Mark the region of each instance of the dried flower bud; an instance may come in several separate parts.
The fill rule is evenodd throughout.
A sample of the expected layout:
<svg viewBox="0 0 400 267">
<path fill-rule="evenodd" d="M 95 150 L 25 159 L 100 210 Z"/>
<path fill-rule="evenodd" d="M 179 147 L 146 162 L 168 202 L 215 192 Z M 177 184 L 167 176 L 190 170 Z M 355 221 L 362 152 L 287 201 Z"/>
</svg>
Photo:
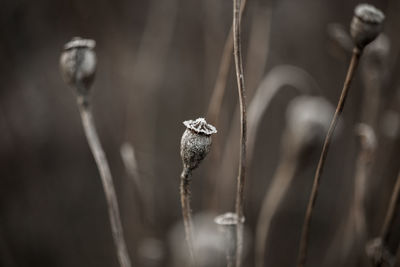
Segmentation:
<svg viewBox="0 0 400 267">
<path fill-rule="evenodd" d="M 311 145 L 315 142 L 319 144 L 323 141 L 328 130 L 334 113 L 334 108 L 328 101 L 321 97 L 309 96 L 299 96 L 290 102 L 286 114 L 287 124 L 286 132 L 288 140 L 286 140 L 288 146 L 294 148 L 300 148 L 304 146 Z"/>
<path fill-rule="evenodd" d="M 356 46 L 361 49 L 362 49 L 376 38 L 382 30 L 382 25 L 385 18 L 383 12 L 371 5 L 367 4 L 360 4 L 356 6 L 350 28 L 350 31 Z"/>
<path fill-rule="evenodd" d="M 199 163 L 203 160 L 208 153 L 210 149 L 212 141 L 211 135 L 217 132 L 216 128 L 206 122 L 204 118 L 199 118 L 196 120 L 189 120 L 182 123 L 187 127 L 187 128 L 183 134 L 181 141 L 181 155 L 184 167 L 189 171 L 190 171 L 198 167 Z"/>
<path fill-rule="evenodd" d="M 95 48 L 95 41 L 88 39 L 83 39 L 79 37 L 74 37 L 71 41 L 65 44 L 64 49 L 61 55 L 60 60 L 60 66 L 63 77 L 66 83 L 76 88 L 78 93 L 82 95 L 87 95 L 89 89 L 93 82 L 95 74 L 96 66 L 96 55 L 93 49 Z"/>
<path fill-rule="evenodd" d="M 389 251 L 384 245 L 381 238 L 376 238 L 369 241 L 366 246 L 366 253 L 367 255 L 374 265 L 380 265 L 384 264 L 391 267 L 395 266 L 396 258 L 396 257 L 392 255 Z"/>
<path fill-rule="evenodd" d="M 218 216 L 214 219 L 214 221 L 220 228 L 224 235 L 225 241 L 226 255 L 228 259 L 233 259 L 235 258 L 237 242 L 236 233 L 236 228 L 239 223 L 239 222 L 243 224 L 245 220 L 243 216 L 241 220 L 240 221 L 236 213 L 228 212 Z"/>
</svg>

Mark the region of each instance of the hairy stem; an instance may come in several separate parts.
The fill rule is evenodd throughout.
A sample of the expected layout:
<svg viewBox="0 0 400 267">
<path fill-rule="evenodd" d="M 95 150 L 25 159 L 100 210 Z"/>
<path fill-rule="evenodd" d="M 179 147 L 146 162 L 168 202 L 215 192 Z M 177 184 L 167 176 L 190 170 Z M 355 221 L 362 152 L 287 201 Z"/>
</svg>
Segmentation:
<svg viewBox="0 0 400 267">
<path fill-rule="evenodd" d="M 112 233 L 113 239 L 116 247 L 118 259 L 121 267 L 130 267 L 131 264 L 126 245 L 123 235 L 123 231 L 116 194 L 110 169 L 103 149 L 98 136 L 90 107 L 90 106 L 84 97 L 78 97 L 78 104 L 85 134 L 90 148 L 95 160 L 97 167 L 99 171 L 108 207 L 108 210 Z"/>
<path fill-rule="evenodd" d="M 315 204 L 318 192 L 321 177 L 331 141 L 335 128 L 338 122 L 340 116 L 342 112 L 349 89 L 356 69 L 358 65 L 362 50 L 354 47 L 351 61 L 348 70 L 344 84 L 338 104 L 333 118 L 331 123 L 326 137 L 324 143 L 318 164 L 316 171 L 310 196 L 303 225 L 300 243 L 297 265 L 299 267 L 304 267 L 306 262 L 307 256 L 307 252 L 309 236 L 309 231 L 312 214 Z"/>
<path fill-rule="evenodd" d="M 185 167 L 181 174 L 180 187 L 181 202 L 183 219 L 184 224 L 186 239 L 189 251 L 192 261 L 192 266 L 195 266 L 195 257 L 194 246 L 193 229 L 193 225 L 191 212 L 190 201 L 191 191 L 190 187 L 191 175 L 191 171 L 186 168 Z"/>
<path fill-rule="evenodd" d="M 246 109 L 246 96 L 245 91 L 241 47 L 241 38 L 240 27 L 241 21 L 240 12 L 241 0 L 233 0 L 233 32 L 234 54 L 236 74 L 238 89 L 240 109 L 241 135 L 240 133 L 240 148 L 239 170 L 237 182 L 236 205 L 235 209 L 239 220 L 237 228 L 237 245 L 236 266 L 239 267 L 241 264 L 241 258 L 243 242 L 243 224 L 240 219 L 244 217 L 243 210 L 244 194 L 246 163 L 246 146 L 247 132 Z"/>
</svg>

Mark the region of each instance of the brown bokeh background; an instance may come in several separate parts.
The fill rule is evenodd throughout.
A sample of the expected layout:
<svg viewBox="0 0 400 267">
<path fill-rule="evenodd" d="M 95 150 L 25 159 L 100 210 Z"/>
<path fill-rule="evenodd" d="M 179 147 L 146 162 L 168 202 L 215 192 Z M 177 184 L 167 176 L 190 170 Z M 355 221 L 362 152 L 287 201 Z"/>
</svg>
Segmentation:
<svg viewBox="0 0 400 267">
<path fill-rule="evenodd" d="M 133 266 L 174 266 L 168 237 L 171 227 L 181 220 L 179 197 L 179 175 L 182 168 L 179 153 L 180 136 L 185 131 L 181 121 L 206 116 L 225 40 L 231 24 L 232 1 L 200 0 L 99 1 L 2 0 L 0 12 L 0 266 L 118 266 L 109 226 L 105 200 L 98 172 L 84 135 L 73 93 L 62 81 L 58 66 L 58 60 L 63 44 L 75 36 L 91 38 L 97 41 L 98 68 L 92 94 L 93 111 L 100 137 L 109 160 L 117 191 L 125 234 Z M 333 49 L 327 33 L 328 24 L 335 22 L 348 26 L 357 1 L 301 0 L 249 0 L 243 18 L 243 47 L 245 75 L 249 102 L 262 77 L 277 65 L 290 64 L 301 68 L 313 76 L 320 89 L 317 93 L 327 98 L 333 105 L 337 101 L 350 55 Z M 359 75 L 355 80 L 344 111 L 342 132 L 334 141 L 327 162 L 312 224 L 309 266 L 338 266 L 325 261 L 328 249 L 344 216 L 348 210 L 352 192 L 355 159 L 359 146 L 354 134 L 354 124 L 360 121 L 363 86 Z M 285 112 L 288 102 L 299 94 L 288 86 L 275 97 L 262 120 L 256 143 L 255 154 L 249 168 L 245 213 L 250 236 L 254 235 L 255 225 L 263 196 L 279 161 L 280 143 L 285 123 Z M 317 160 L 317 151 L 307 167 L 298 173 L 273 223 L 266 261 L 269 266 L 291 266 L 295 264 L 302 222 Z M 388 137 L 378 128 L 379 145 L 367 202 L 369 227 L 367 236 L 372 237 L 378 234 L 399 167 L 398 156 L 400 152 L 399 137 Z M 195 213 L 208 210 L 220 213 L 233 209 L 237 166 L 233 155 L 231 177 L 220 177 L 220 162 L 212 162 L 218 157 L 211 155 L 193 175 L 193 209 Z M 369 1 L 386 13 L 385 32 L 391 42 L 390 71 L 384 89 L 379 119 L 380 123 L 388 111 L 399 113 L 399 65 L 398 61 L 400 22 L 400 2 L 393 0 Z M 232 66 L 218 124 L 218 134 L 211 153 L 222 153 L 229 132 L 237 129 L 239 118 L 235 112 L 237 101 L 236 81 Z M 146 189 L 138 188 L 125 170 L 120 154 L 120 146 L 127 141 L 134 147 L 140 178 Z M 165 254 L 158 263 L 147 264 L 140 252 L 141 243 L 151 237 L 160 241 Z M 218 188 L 217 199 L 213 201 L 213 180 L 224 179 L 230 186 Z M 253 248 L 251 244 L 245 266 L 254 266 Z M 146 196 L 146 205 L 139 197 L 141 189 Z M 270 21 L 271 33 L 269 38 L 266 24 Z M 269 45 L 268 58 L 263 58 Z M 267 9 L 273 13 L 269 19 Z"/>
</svg>

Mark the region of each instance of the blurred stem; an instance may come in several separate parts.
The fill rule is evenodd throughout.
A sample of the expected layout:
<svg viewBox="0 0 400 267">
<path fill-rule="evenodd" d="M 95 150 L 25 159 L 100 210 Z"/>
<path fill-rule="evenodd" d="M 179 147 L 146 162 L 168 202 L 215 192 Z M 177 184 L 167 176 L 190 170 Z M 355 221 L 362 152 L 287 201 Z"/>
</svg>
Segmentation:
<svg viewBox="0 0 400 267">
<path fill-rule="evenodd" d="M 218 127 L 218 121 L 221 105 L 222 107 L 222 102 L 225 92 L 226 85 L 230 67 L 233 49 L 233 27 L 231 27 L 228 35 L 226 39 L 219 67 L 218 73 L 214 87 L 212 97 L 211 97 L 207 113 L 207 118 L 210 123 Z M 241 19 L 247 0 L 242 0 L 240 8 L 240 13 L 239 15 Z"/>
<path fill-rule="evenodd" d="M 394 217 L 396 210 L 397 212 L 400 203 L 399 199 L 400 187 L 400 174 L 399 172 L 392 194 L 390 202 L 387 213 L 385 217 L 384 223 L 382 229 L 381 236 L 384 244 L 387 244 L 389 240 L 390 235 L 390 231 L 393 227 L 394 220 L 395 216 Z M 394 251 L 398 249 L 396 248 L 391 250 Z"/>
<path fill-rule="evenodd" d="M 193 229 L 193 225 L 191 212 L 190 201 L 191 191 L 190 187 L 191 177 L 191 172 L 188 168 L 184 167 L 181 175 L 180 184 L 180 188 L 181 202 L 183 219 L 185 231 L 186 239 L 189 251 L 192 261 L 192 266 L 195 266 L 195 257 L 194 246 Z"/>
<path fill-rule="evenodd" d="M 96 130 L 95 125 L 90 107 L 86 97 L 79 95 L 77 100 L 84 130 L 88 143 L 95 160 L 97 167 L 99 171 L 108 207 L 109 216 L 114 243 L 116 247 L 118 259 L 121 267 L 130 267 L 131 264 L 126 245 L 123 235 L 123 231 L 116 194 L 110 170 L 104 151 L 102 147 Z"/>
<path fill-rule="evenodd" d="M 233 32 L 234 54 L 236 74 L 238 89 L 240 108 L 240 120 L 241 124 L 240 145 L 241 146 L 239 164 L 239 172 L 237 182 L 236 205 L 236 213 L 239 221 L 237 229 L 237 244 L 236 267 L 240 267 L 242 258 L 243 236 L 243 224 L 241 218 L 244 218 L 243 210 L 244 194 L 246 163 L 246 146 L 247 132 L 246 109 L 246 96 L 245 91 L 241 47 L 241 36 L 240 29 L 241 19 L 240 14 L 241 0 L 233 0 Z"/>
<path fill-rule="evenodd" d="M 298 159 L 298 149 L 294 147 L 285 146 L 281 160 L 272 180 L 264 197 L 261 208 L 259 217 L 257 223 L 256 233 L 255 237 L 256 241 L 255 245 L 256 267 L 264 267 L 264 262 L 266 250 L 266 243 L 268 239 L 268 235 L 272 220 L 277 211 L 278 208 L 292 181 L 297 167 Z M 284 138 L 283 147 L 287 140 Z"/>
<path fill-rule="evenodd" d="M 308 203 L 301 236 L 298 258 L 297 267 L 304 267 L 307 259 L 307 253 L 309 237 L 309 231 L 312 214 L 315 204 L 318 192 L 321 177 L 331 141 L 334 131 L 340 116 L 342 112 L 349 89 L 360 59 L 362 52 L 363 51 L 355 47 L 353 50 L 351 61 L 348 70 L 344 84 L 338 104 L 336 110 L 326 137 L 324 143 L 318 164 L 315 175 L 310 197 Z"/>
</svg>

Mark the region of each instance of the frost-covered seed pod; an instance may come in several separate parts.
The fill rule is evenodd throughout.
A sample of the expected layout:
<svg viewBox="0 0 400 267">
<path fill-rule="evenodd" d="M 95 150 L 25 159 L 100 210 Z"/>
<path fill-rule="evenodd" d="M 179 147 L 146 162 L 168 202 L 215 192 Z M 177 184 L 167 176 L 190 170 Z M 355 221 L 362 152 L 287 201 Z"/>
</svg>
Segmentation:
<svg viewBox="0 0 400 267">
<path fill-rule="evenodd" d="M 376 38 L 382 30 L 382 25 L 385 18 L 383 12 L 371 5 L 367 4 L 358 4 L 355 9 L 353 18 L 351 22 L 350 31 L 356 46 L 361 49 L 362 49 Z"/>
<path fill-rule="evenodd" d="M 204 118 L 199 118 L 196 120 L 190 120 L 182 122 L 187 128 L 182 136 L 181 143 L 181 155 L 184 167 L 186 169 L 190 171 L 198 167 L 201 161 L 205 158 L 209 151 L 212 143 L 211 135 L 217 132 L 216 128 L 206 122 Z"/>
<path fill-rule="evenodd" d="M 92 84 L 94 79 L 96 68 L 96 55 L 94 51 L 95 45 L 95 41 L 88 39 L 83 39 L 79 37 L 74 37 L 71 41 L 65 44 L 63 51 L 60 58 L 60 66 L 63 77 L 65 81 L 68 85 L 72 86 L 76 89 L 78 94 L 87 95 L 88 91 Z"/>
</svg>

